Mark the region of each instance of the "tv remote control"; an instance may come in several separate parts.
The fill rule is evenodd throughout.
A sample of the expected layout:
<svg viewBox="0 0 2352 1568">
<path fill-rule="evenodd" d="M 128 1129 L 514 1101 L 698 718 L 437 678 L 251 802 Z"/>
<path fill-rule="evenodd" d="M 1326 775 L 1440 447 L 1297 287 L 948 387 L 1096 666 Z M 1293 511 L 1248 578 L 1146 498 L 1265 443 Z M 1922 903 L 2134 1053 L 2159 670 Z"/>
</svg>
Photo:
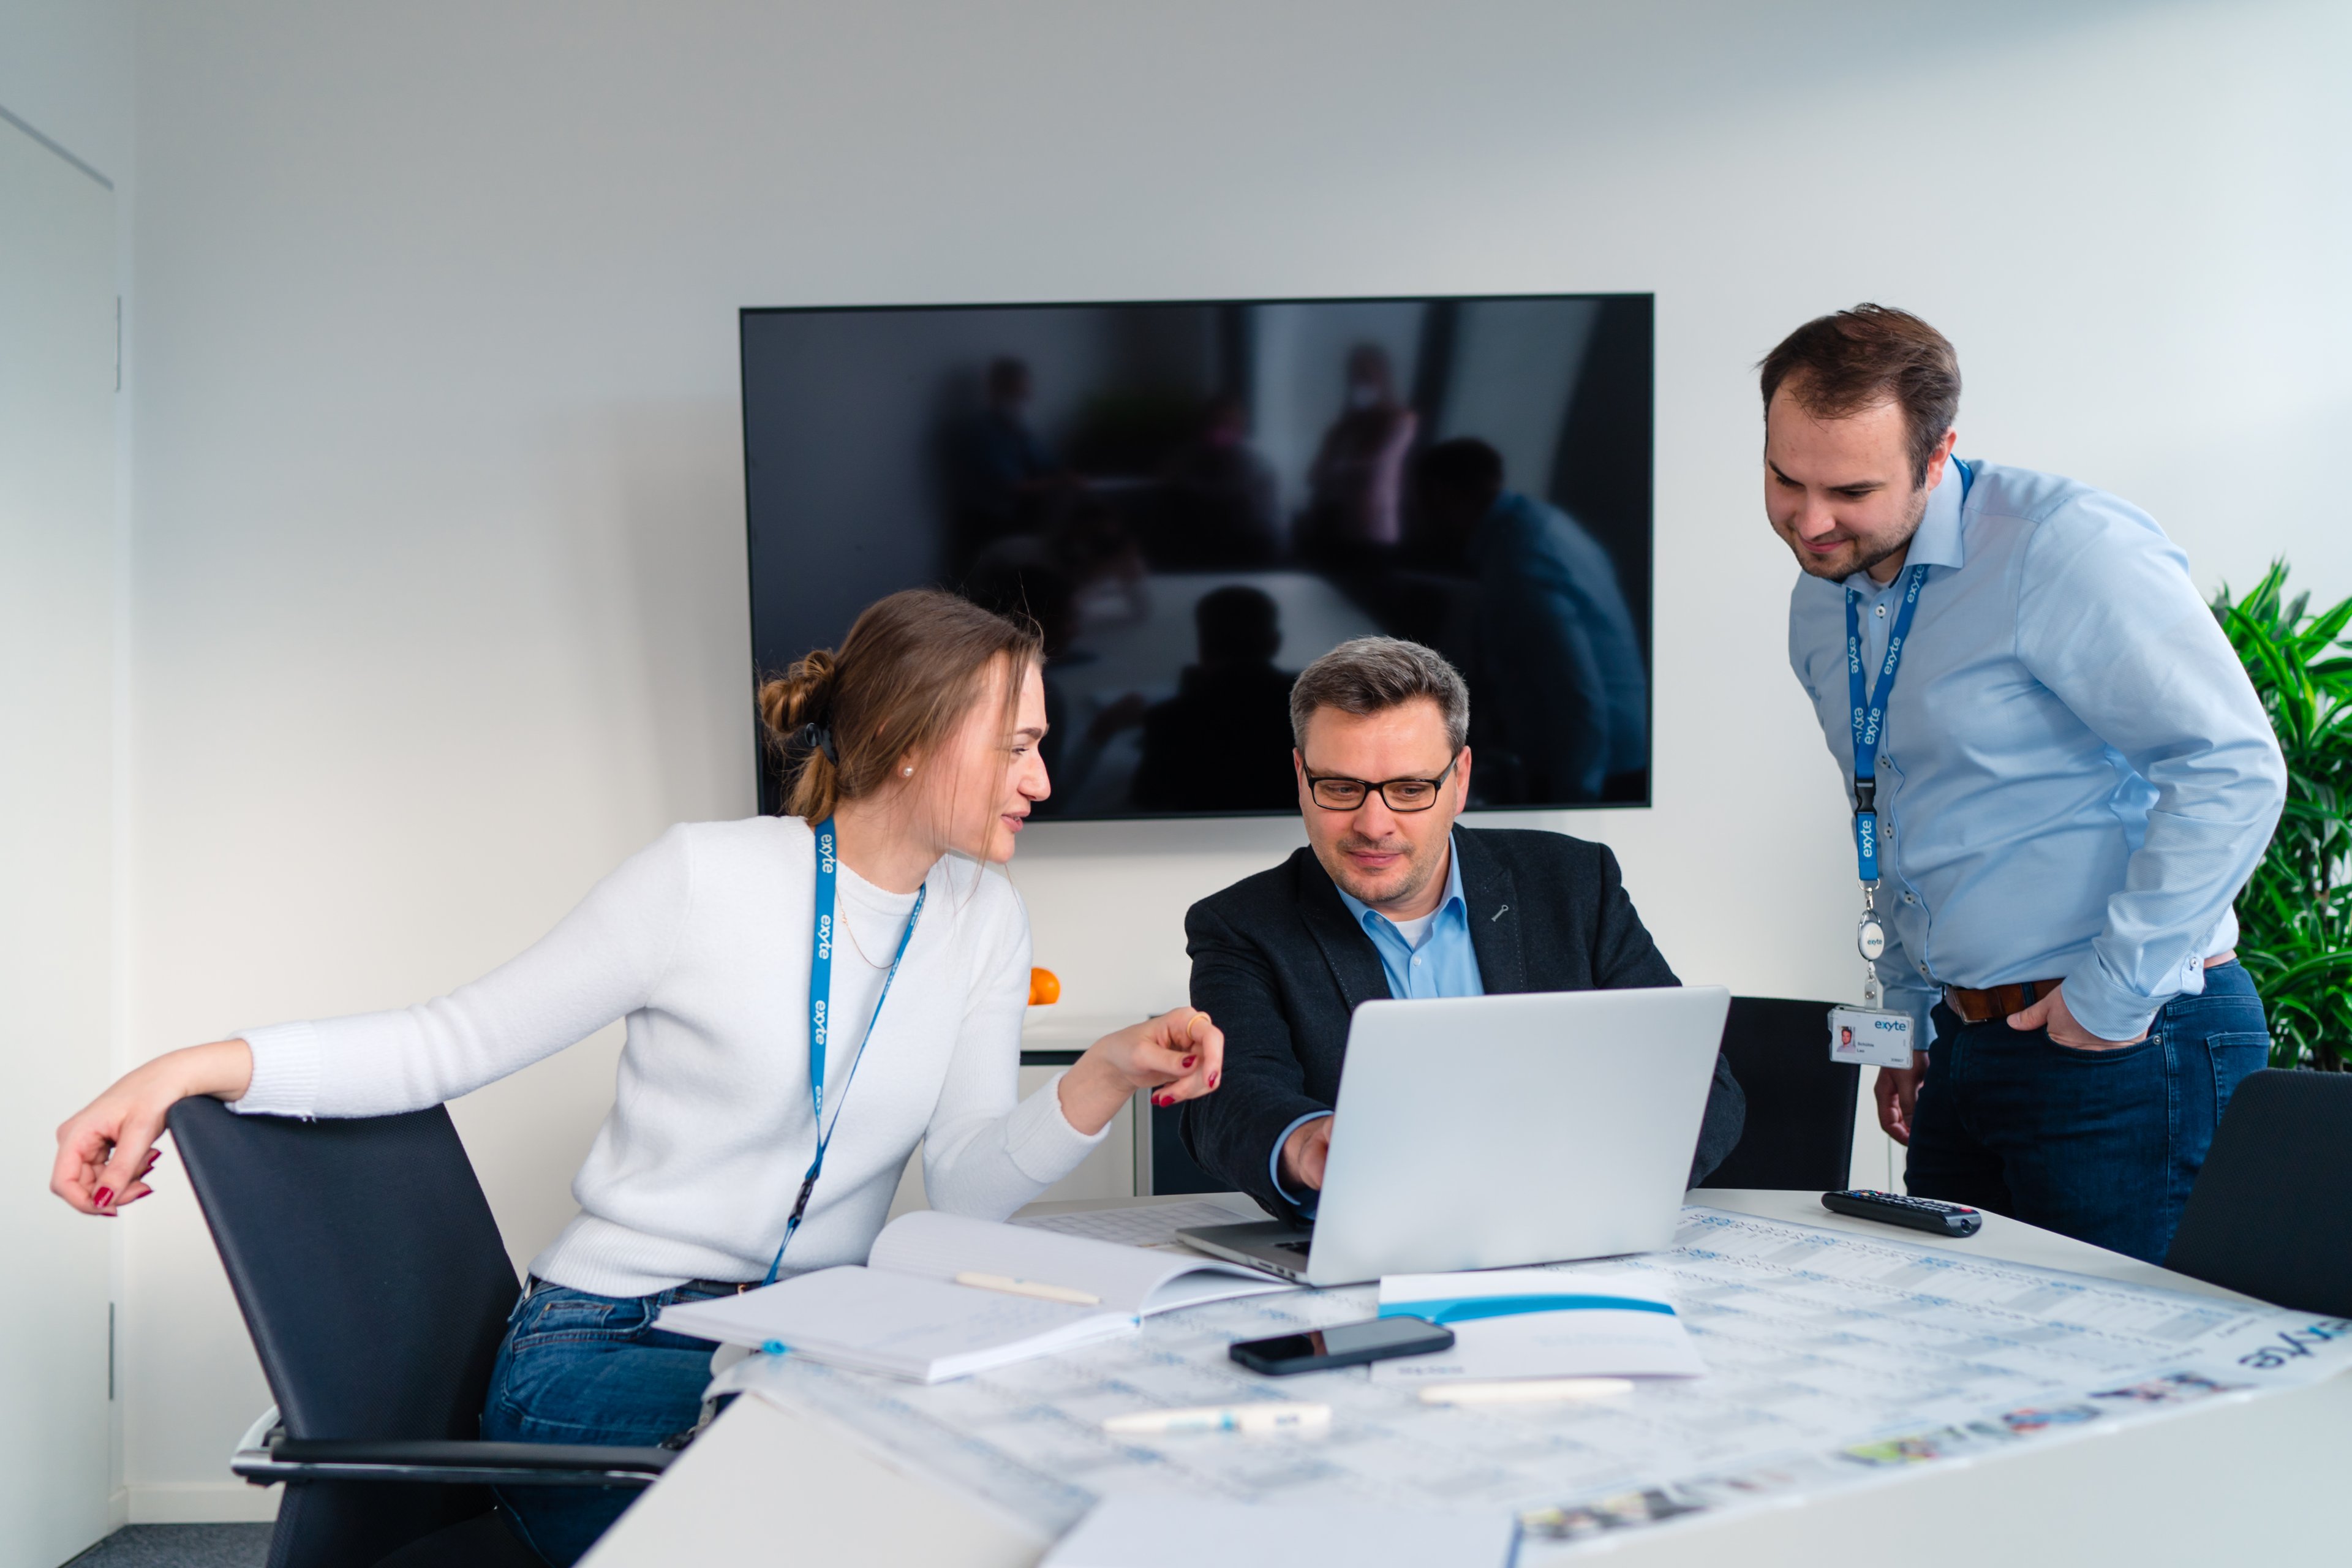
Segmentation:
<svg viewBox="0 0 2352 1568">
<path fill-rule="evenodd" d="M 1977 1211 L 1959 1205 L 1867 1189 L 1853 1189 L 1823 1193 L 1822 1203 L 1830 1211 L 1913 1228 L 1951 1238 L 1970 1237 L 1981 1229 L 1981 1216 Z"/>
</svg>

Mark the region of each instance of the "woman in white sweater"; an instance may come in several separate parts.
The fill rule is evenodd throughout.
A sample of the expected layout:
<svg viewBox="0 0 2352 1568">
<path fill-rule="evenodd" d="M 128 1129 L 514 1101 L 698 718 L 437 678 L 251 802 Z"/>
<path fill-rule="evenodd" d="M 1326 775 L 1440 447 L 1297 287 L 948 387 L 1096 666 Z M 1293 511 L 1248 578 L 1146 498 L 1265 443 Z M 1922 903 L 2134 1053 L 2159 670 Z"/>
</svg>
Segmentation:
<svg viewBox="0 0 2352 1568">
<path fill-rule="evenodd" d="M 909 1153 L 921 1143 L 928 1198 L 943 1210 L 1001 1220 L 1077 1165 L 1138 1087 L 1165 1104 L 1212 1091 L 1221 1076 L 1223 1036 L 1189 1007 L 1102 1038 L 1053 1082 L 1016 1103 L 1017 1042 L 1031 975 L 1026 911 L 1001 874 L 1028 812 L 1050 789 L 1037 747 L 1045 725 L 1035 632 L 944 594 L 919 590 L 885 598 L 861 616 L 836 656 L 814 652 L 761 689 L 761 712 L 791 770 L 789 816 L 674 827 L 605 878 L 545 939 L 496 971 L 445 997 L 401 1011 L 276 1026 L 163 1056 L 131 1073 L 61 1129 L 52 1189 L 79 1210 L 110 1215 L 143 1195 L 164 1113 L 184 1095 L 215 1094 L 236 1110 L 302 1117 L 366 1117 L 424 1108 L 473 1090 L 625 1018 L 615 1100 L 572 1184 L 581 1212 L 537 1258 L 492 1377 L 482 1435 L 492 1439 L 656 1444 L 692 1426 L 708 1376 L 709 1344 L 649 1328 L 661 1306 L 866 1257 Z M 537 1488 L 507 1498 L 519 1529 L 551 1563 L 572 1562 L 619 1513 L 627 1495 Z"/>
</svg>

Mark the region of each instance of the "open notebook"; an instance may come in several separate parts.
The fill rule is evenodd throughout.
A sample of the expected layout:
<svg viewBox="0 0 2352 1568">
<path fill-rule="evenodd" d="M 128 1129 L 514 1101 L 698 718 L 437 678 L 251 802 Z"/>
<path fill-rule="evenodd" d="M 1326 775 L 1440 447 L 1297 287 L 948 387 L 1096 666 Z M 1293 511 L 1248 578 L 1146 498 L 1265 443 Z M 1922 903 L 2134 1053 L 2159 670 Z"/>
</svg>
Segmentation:
<svg viewBox="0 0 2352 1568">
<path fill-rule="evenodd" d="M 1140 1316 L 1184 1306 L 1292 1288 L 1237 1266 L 928 1211 L 916 1211 L 893 1221 L 877 1239 L 866 1265 L 823 1269 L 759 1289 L 664 1309 L 656 1326 L 668 1331 L 758 1348 L 779 1342 L 793 1352 L 833 1364 L 931 1383 L 1134 1331 Z M 955 1282 L 959 1274 L 1044 1288 L 1092 1300 L 1051 1300 Z"/>
</svg>

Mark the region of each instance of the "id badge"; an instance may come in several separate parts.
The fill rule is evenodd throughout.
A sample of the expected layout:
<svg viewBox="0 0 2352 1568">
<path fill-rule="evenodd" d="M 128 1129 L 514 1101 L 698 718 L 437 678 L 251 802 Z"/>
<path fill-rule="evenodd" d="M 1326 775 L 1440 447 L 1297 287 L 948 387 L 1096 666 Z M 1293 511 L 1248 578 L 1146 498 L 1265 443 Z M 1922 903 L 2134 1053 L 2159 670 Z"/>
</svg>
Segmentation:
<svg viewBox="0 0 2352 1568">
<path fill-rule="evenodd" d="M 1829 1010 L 1830 1052 L 1832 1061 L 1895 1068 L 1912 1067 L 1914 1021 L 1907 1013 L 1889 1012 L 1856 1006 L 1839 1006 Z"/>
</svg>

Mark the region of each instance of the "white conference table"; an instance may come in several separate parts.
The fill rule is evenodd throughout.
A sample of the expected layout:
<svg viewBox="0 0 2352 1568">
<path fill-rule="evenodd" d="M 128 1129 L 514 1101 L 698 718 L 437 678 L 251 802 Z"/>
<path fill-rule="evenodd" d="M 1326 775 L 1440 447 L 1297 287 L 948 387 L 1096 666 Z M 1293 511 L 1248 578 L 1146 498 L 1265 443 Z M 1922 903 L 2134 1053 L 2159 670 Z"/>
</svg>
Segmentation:
<svg viewBox="0 0 2352 1568">
<path fill-rule="evenodd" d="M 2342 1470 L 2352 1444 L 2352 1374 L 2242 1404 L 2227 1404 L 2060 1444 L 1920 1469 L 1896 1484 L 1837 1492 L 1787 1507 L 1612 1538 L 1603 1549 L 1612 1568 L 1808 1568 L 1871 1562 L 1911 1568 L 1991 1568 L 1995 1563 L 2285 1565 L 2352 1563 L 2352 1489 Z M 1033 1568 L 1051 1542 L 959 1495 L 891 1468 L 833 1425 L 748 1396 L 737 1401 L 630 1510 L 585 1562 L 587 1568 L 667 1568 L 681 1563 L 922 1564 L 934 1568 Z M 2240 1300 L 2225 1289 L 1990 1214 L 1978 1237 L 1948 1243 L 1823 1211 L 1814 1193 L 1710 1189 L 1689 1194 L 1695 1204 L 2114 1279 Z M 1108 1208 L 1152 1199 L 1037 1205 L 1034 1213 Z"/>
</svg>

